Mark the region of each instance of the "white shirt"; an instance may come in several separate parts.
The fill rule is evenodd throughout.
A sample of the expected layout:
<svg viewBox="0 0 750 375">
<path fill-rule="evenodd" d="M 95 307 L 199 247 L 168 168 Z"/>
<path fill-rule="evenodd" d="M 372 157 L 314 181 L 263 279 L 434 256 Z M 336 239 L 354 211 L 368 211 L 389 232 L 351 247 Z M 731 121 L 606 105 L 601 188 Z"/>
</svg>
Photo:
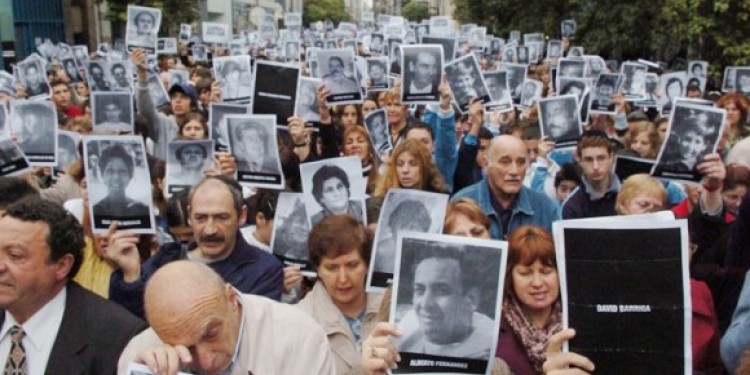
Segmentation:
<svg viewBox="0 0 750 375">
<path fill-rule="evenodd" d="M 61 291 L 24 323 L 20 325 L 25 333 L 22 343 L 26 352 L 28 375 L 40 375 L 44 374 L 51 351 L 59 330 L 65 309 L 66 299 L 66 289 L 64 286 Z M 0 331 L 0 366 L 5 367 L 12 340 L 9 330 L 15 325 L 19 325 L 13 316 L 6 309 L 4 322 Z"/>
<path fill-rule="evenodd" d="M 408 94 L 430 94 L 432 91 L 432 85 L 427 85 L 424 87 L 420 89 L 415 86 L 414 82 L 411 82 Z"/>
</svg>

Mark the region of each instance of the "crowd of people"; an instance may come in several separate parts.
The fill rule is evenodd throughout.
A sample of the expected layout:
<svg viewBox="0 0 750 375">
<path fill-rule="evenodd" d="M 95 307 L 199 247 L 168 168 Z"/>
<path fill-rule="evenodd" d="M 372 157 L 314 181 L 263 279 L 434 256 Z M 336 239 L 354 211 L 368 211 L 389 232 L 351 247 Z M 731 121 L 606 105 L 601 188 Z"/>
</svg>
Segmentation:
<svg viewBox="0 0 750 375">
<path fill-rule="evenodd" d="M 131 363 L 141 363 L 155 373 L 172 375 L 183 370 L 206 374 L 382 374 L 399 366 L 401 349 L 429 353 L 447 348 L 468 358 L 484 355 L 478 343 L 499 330 L 497 345 L 490 354 L 492 374 L 592 374 L 597 364 L 582 355 L 562 350 L 564 342 L 575 339 L 575 327 L 564 329 L 556 253 L 551 227 L 555 221 L 668 211 L 689 223 L 692 367 L 695 374 L 750 374 L 750 190 L 750 100 L 740 92 L 721 92 L 709 79 L 674 90 L 683 81 L 665 82 L 648 103 L 626 99 L 635 83 L 617 91 L 614 81 L 594 91 L 595 75 L 576 92 L 556 87 L 557 61 L 577 48 L 567 33 L 553 52 L 533 44 L 536 61 L 526 64 L 526 79 L 542 84 L 525 104 L 517 94 L 509 111 L 485 109 L 494 95 L 475 88 L 484 78 L 519 62 L 520 54 L 493 45 L 462 44 L 453 57 L 474 55 L 481 72 L 457 64 L 462 84 L 451 85 L 436 69 L 436 56 L 417 52 L 403 72 L 416 72 L 415 80 L 405 83 L 382 61 L 371 62 L 369 79 L 356 79 L 338 56 L 330 58 L 328 74 L 364 93 L 361 104 L 327 105 L 333 87 L 303 88 L 313 118 L 291 117 L 276 137 L 284 192 L 302 192 L 301 164 L 354 155 L 361 164 L 367 197 L 364 206 L 354 200 L 348 172 L 335 165 L 320 167 L 313 177 L 311 194 L 322 208 L 308 224 L 299 200 L 288 211 L 283 230 L 275 232 L 280 191 L 237 182 L 236 171 L 274 171 L 271 135 L 262 126 L 230 128 L 229 134 L 211 122 L 211 106 L 242 95 L 227 90 L 239 81 L 238 67 L 226 62 L 215 78 L 210 59 L 231 55 L 228 47 L 216 44 L 208 61 L 196 61 L 191 42 L 181 40 L 177 55 L 157 54 L 157 67 L 148 66 L 149 54 L 139 47 L 112 70 L 114 81 L 108 84 L 102 68 L 112 56 L 98 50 L 87 57 L 89 69 L 45 58 L 49 95 L 44 96 L 44 82 L 28 70 L 26 82 L 0 86 L 0 103 L 49 100 L 57 110 L 57 128 L 85 137 L 98 131 L 142 136 L 149 155 L 142 161 L 131 150 L 115 145 L 85 158 L 81 146 L 56 167 L 35 166 L 19 175 L 0 177 L 0 349 L 0 362 L 10 374 L 128 374 Z M 425 230 L 433 224 L 423 206 L 405 200 L 386 217 L 379 215 L 392 188 L 450 195 L 442 229 L 448 235 L 507 241 L 508 251 L 499 327 L 474 307 L 479 287 L 467 284 L 459 260 L 437 254 L 415 262 L 413 314 L 417 331 L 389 324 L 391 292 L 366 291 L 368 269 L 392 270 L 398 231 Z M 257 39 L 241 51 L 255 59 L 299 65 L 303 76 L 314 76 L 306 50 L 328 41 L 343 48 L 343 31 L 301 29 L 301 50 L 277 54 L 285 40 Z M 673 127 L 658 102 L 673 108 L 677 97 L 699 98 L 727 113 L 718 145 L 705 144 L 700 115 L 683 119 L 684 130 Z M 615 113 L 590 113 L 581 120 L 581 134 L 556 136 L 558 102 L 549 102 L 544 111 L 532 101 L 553 98 L 559 93 L 590 94 Z M 669 136 L 677 140 L 676 154 L 692 160 L 686 168 L 700 175 L 700 182 L 685 183 L 620 169 L 619 159 L 654 163 Z M 5 116 L 3 134 L 26 151 L 51 140 L 25 116 L 39 105 Z M 90 212 L 148 216 L 152 206 L 156 220 L 156 231 L 148 235 L 121 229 L 115 220 L 104 233 L 95 230 Z M 229 136 L 232 152 L 194 143 L 176 147 L 180 168 L 171 172 L 184 190 L 167 191 L 165 177 L 171 142 L 216 140 Z M 114 100 L 98 103 L 105 117 L 92 116 L 90 97 L 93 91 L 106 91 L 119 82 L 132 93 L 133 119 L 122 111 L 130 103 Z M 360 28 L 357 57 L 384 57 L 375 42 L 386 44 L 380 29 L 371 26 Z M 314 277 L 274 256 L 272 246 L 309 260 Z M 427 105 L 404 105 L 402 91 L 433 93 L 439 101 Z M 390 243 L 375 262 L 372 255 L 377 227 L 385 225 Z M 365 123 L 368 113 L 384 111 L 384 134 L 371 134 Z M 150 185 L 132 184 L 138 164 L 149 169 Z M 169 100 L 161 106 L 150 81 L 155 73 Z M 127 197 L 126 191 L 138 191 L 152 197 L 151 207 Z M 190 80 L 169 85 L 169 71 L 186 71 Z M 92 183 L 106 188 L 99 201 L 90 201 Z M 573 147 L 560 147 L 553 138 L 572 138 Z M 561 108 L 567 118 L 586 108 Z M 679 70 L 653 68 L 654 77 Z M 500 81 L 491 90 L 514 91 Z M 132 66 L 132 84 L 128 79 L 124 64 Z M 425 25 L 405 23 L 405 32 Z M 616 73 L 602 66 L 597 74 Z M 62 143 L 55 151 L 71 153 Z M 472 84 L 458 94 L 451 90 Z"/>
</svg>

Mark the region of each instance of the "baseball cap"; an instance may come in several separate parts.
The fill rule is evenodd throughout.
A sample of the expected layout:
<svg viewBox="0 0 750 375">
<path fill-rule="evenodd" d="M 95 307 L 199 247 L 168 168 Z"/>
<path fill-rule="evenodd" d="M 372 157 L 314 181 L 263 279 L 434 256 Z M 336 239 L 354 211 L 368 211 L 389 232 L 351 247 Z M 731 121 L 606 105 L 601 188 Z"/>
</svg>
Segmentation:
<svg viewBox="0 0 750 375">
<path fill-rule="evenodd" d="M 196 91 L 194 87 L 186 83 L 177 83 L 172 85 L 169 91 L 170 96 L 174 94 L 175 92 L 179 92 L 189 96 L 193 105 L 197 105 L 198 100 L 198 96 Z"/>
</svg>

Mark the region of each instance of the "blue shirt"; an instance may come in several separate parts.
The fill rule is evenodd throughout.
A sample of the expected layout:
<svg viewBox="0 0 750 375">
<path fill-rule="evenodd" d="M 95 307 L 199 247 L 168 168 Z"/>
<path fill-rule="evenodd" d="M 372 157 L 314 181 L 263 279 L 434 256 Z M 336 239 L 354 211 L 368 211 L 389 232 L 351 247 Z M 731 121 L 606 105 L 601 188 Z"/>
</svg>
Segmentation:
<svg viewBox="0 0 750 375">
<path fill-rule="evenodd" d="M 560 209 L 558 204 L 544 194 L 522 186 L 511 207 L 512 211 L 508 226 L 508 232 L 512 232 L 515 228 L 525 225 L 536 225 L 542 227 L 551 233 L 553 222 L 561 219 Z M 508 233 L 504 233 L 500 218 L 493 206 L 494 197 L 490 190 L 486 177 L 477 183 L 466 187 L 454 195 L 453 200 L 461 198 L 469 198 L 474 200 L 490 220 L 490 232 L 493 239 L 506 240 Z"/>
</svg>

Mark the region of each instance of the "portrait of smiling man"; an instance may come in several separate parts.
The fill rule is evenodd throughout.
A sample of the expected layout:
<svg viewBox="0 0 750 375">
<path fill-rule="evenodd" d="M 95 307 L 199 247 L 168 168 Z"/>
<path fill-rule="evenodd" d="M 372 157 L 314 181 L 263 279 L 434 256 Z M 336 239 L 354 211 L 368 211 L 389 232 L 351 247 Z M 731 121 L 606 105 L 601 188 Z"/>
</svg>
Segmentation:
<svg viewBox="0 0 750 375">
<path fill-rule="evenodd" d="M 395 341 L 400 352 L 415 353 L 462 358 L 485 359 L 489 357 L 492 350 L 492 341 L 495 331 L 493 319 L 479 311 L 483 294 L 496 295 L 496 291 L 482 291 L 483 284 L 477 276 L 477 266 L 471 261 L 463 244 L 427 243 L 410 238 L 404 238 L 400 276 L 405 277 L 405 272 L 411 272 L 414 278 L 400 279 L 398 290 L 411 288 L 412 308 L 396 323 L 402 331 L 402 336 Z M 411 269 L 406 270 L 402 267 L 410 265 L 403 259 L 407 251 L 414 254 L 415 260 Z M 400 285 L 401 280 L 414 280 L 409 284 Z M 430 249 L 425 249 L 416 250 L 429 244 Z"/>
</svg>

